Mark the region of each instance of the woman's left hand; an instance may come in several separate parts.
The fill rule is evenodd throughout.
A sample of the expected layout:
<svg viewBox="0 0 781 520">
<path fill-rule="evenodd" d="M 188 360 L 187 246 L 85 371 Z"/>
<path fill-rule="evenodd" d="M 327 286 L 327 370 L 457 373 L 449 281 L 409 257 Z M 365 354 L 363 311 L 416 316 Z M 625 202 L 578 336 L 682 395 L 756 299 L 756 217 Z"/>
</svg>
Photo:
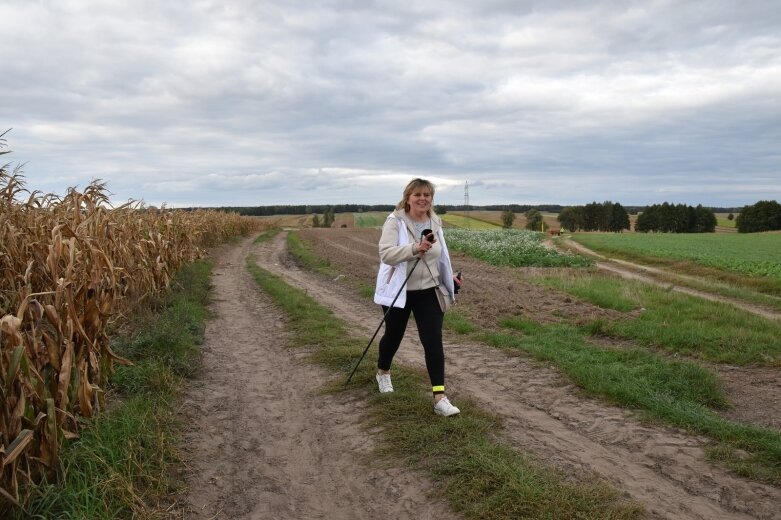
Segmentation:
<svg viewBox="0 0 781 520">
<path fill-rule="evenodd" d="M 462 275 L 460 271 L 458 274 L 454 274 L 453 276 L 454 286 L 454 292 L 457 294 L 460 288 L 463 281 Z"/>
</svg>

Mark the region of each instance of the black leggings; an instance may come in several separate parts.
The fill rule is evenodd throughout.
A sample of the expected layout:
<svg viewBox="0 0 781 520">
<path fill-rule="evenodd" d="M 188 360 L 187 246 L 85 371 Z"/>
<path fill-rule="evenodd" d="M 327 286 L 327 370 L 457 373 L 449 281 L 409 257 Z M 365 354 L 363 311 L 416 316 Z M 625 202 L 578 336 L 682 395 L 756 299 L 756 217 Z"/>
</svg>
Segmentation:
<svg viewBox="0 0 781 520">
<path fill-rule="evenodd" d="M 406 304 L 404 308 L 393 307 L 385 318 L 385 332 L 379 343 L 379 351 L 378 368 L 386 371 L 390 369 L 393 358 L 399 347 L 405 332 L 410 314 L 413 313 L 425 354 L 425 360 L 432 387 L 433 393 L 438 394 L 444 393 L 444 355 L 442 339 L 443 312 L 441 309 L 435 292 L 437 288 L 406 292 Z M 388 312 L 388 307 L 382 306 L 383 313 Z"/>
</svg>

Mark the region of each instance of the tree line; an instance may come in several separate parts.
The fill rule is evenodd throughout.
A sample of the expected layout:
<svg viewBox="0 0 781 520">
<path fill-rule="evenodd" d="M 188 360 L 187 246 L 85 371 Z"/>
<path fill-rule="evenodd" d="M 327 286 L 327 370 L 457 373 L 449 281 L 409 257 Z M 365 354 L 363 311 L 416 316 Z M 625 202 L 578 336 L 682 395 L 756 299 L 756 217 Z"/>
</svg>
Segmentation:
<svg viewBox="0 0 781 520">
<path fill-rule="evenodd" d="M 332 205 L 321 204 L 319 205 L 277 205 L 261 206 L 239 207 L 225 207 L 213 208 L 222 211 L 237 213 L 241 215 L 252 216 L 293 215 L 324 214 L 330 210 L 333 213 L 353 213 L 381 211 L 393 211 L 395 205 L 338 204 Z"/>
<path fill-rule="evenodd" d="M 753 205 L 747 206 L 742 209 L 736 219 L 736 227 L 739 232 L 744 233 L 770 231 L 781 230 L 781 204 L 774 200 L 768 201 L 759 201 Z"/>
<path fill-rule="evenodd" d="M 635 231 L 642 232 L 702 233 L 714 232 L 717 221 L 713 211 L 700 205 L 696 207 L 682 204 L 673 205 L 665 202 L 650 206 L 638 216 L 635 226 Z"/>
<path fill-rule="evenodd" d="M 630 221 L 628 211 L 619 203 L 614 203 L 608 200 L 602 203 L 593 202 L 582 206 L 571 206 L 563 208 L 556 219 L 561 223 L 562 227 L 570 231 L 595 231 L 618 232 L 630 229 Z"/>
<path fill-rule="evenodd" d="M 541 205 L 534 206 L 517 204 L 476 206 L 458 205 L 437 205 L 434 210 L 441 215 L 450 211 L 491 210 L 507 212 L 503 219 L 509 218 L 509 214 L 526 213 L 528 221 L 534 220 L 533 229 L 541 229 L 536 217 L 540 211 L 557 212 L 562 227 L 571 231 L 602 231 L 617 232 L 630 229 L 629 214 L 639 214 L 635 228 L 638 232 L 714 232 L 716 224 L 715 212 L 737 212 L 736 230 L 743 233 L 781 230 L 781 205 L 774 199 L 739 208 L 719 208 L 665 203 L 648 206 L 625 206 L 608 201 L 601 203 L 594 202 L 581 206 Z M 386 211 L 391 212 L 395 205 L 340 204 L 322 205 L 280 205 L 212 208 L 218 210 L 252 216 L 323 214 L 322 220 L 318 216 L 319 226 L 328 227 L 333 223 L 333 214 L 349 212 L 353 213 Z"/>
</svg>

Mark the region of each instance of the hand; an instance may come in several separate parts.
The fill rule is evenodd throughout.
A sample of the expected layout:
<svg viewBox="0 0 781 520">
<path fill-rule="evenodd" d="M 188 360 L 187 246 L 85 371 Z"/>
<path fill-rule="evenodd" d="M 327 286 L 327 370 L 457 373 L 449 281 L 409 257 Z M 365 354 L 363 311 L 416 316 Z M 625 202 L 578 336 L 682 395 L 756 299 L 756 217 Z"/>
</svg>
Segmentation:
<svg viewBox="0 0 781 520">
<path fill-rule="evenodd" d="M 425 239 L 424 239 L 419 243 L 417 245 L 417 251 L 420 256 L 424 255 L 425 253 L 433 247 L 433 243 Z"/>
<path fill-rule="evenodd" d="M 458 273 L 453 275 L 454 287 L 454 294 L 458 294 L 459 290 L 463 281 L 462 274 L 463 273 L 459 272 Z"/>
</svg>

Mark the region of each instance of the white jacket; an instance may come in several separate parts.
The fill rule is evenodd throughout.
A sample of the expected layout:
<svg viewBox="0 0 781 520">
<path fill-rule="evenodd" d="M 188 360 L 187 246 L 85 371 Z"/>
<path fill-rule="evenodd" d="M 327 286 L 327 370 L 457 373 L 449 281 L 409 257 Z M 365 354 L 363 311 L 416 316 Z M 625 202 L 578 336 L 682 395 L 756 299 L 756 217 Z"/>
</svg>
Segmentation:
<svg viewBox="0 0 781 520">
<path fill-rule="evenodd" d="M 406 291 L 401 290 L 407 279 L 409 268 L 409 261 L 403 261 L 392 266 L 381 262 L 377 277 L 374 302 L 380 305 L 402 308 L 406 305 Z M 442 249 L 438 261 L 439 285 L 448 296 L 452 304 L 455 300 L 453 274 L 449 253 L 444 238 L 441 225 L 436 228 L 437 239 Z M 404 246 L 412 244 L 410 237 L 411 233 L 400 216 L 394 211 L 387 217 L 386 222 L 391 219 L 395 220 L 398 226 L 398 246 Z M 416 269 L 426 269 L 425 265 L 416 267 Z M 413 264 L 418 261 L 414 256 Z M 410 255 L 414 249 L 410 248 Z"/>
</svg>

